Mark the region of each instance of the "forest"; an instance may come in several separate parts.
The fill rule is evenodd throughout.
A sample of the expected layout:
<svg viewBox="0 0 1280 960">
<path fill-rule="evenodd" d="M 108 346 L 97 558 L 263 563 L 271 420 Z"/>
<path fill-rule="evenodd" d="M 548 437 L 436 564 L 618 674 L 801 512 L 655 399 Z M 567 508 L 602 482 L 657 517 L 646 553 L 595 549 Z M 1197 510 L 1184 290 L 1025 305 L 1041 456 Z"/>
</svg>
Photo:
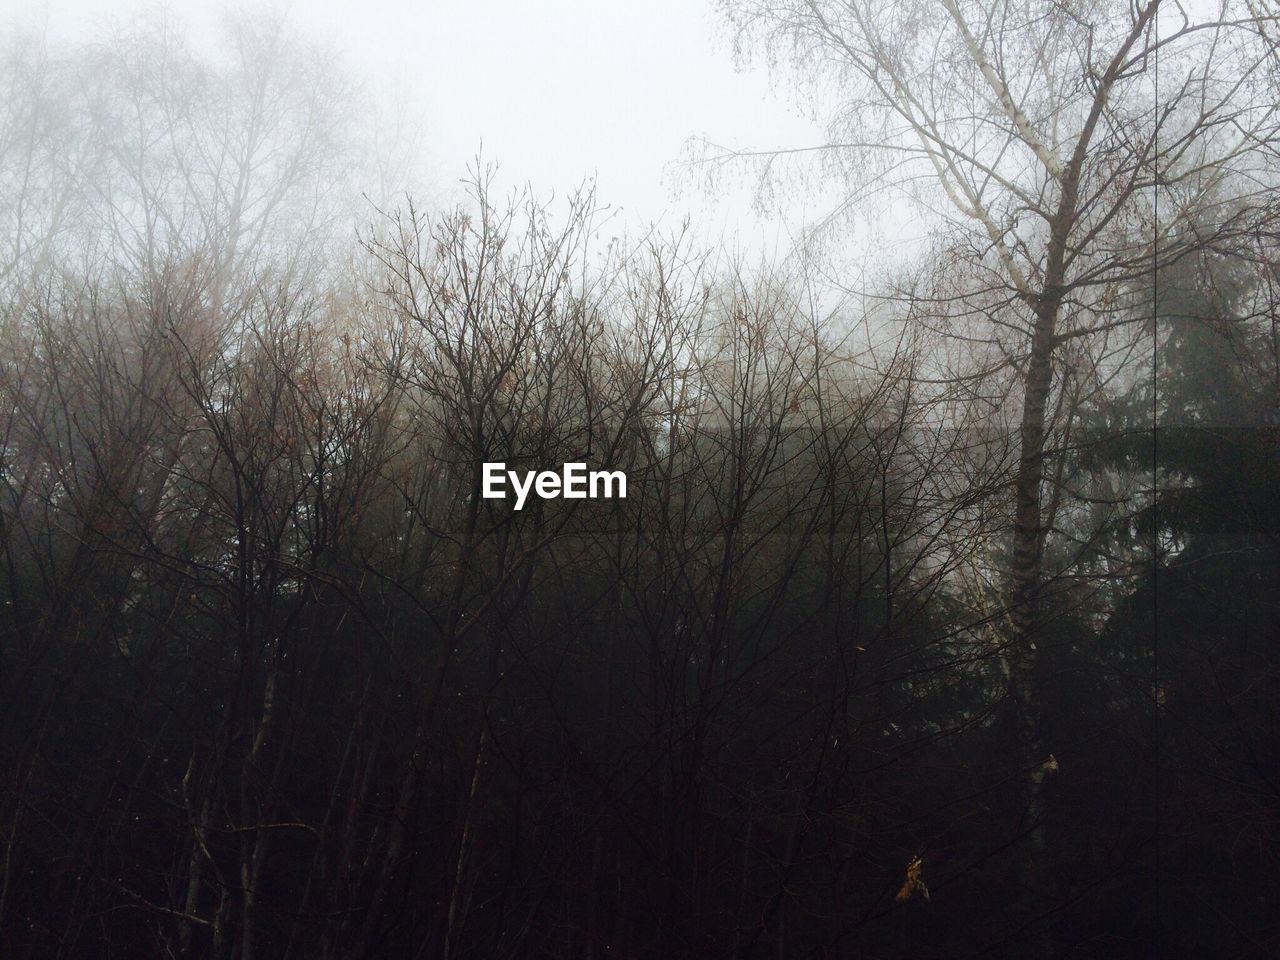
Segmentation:
<svg viewBox="0 0 1280 960">
<path fill-rule="evenodd" d="M 152 16 L 92 43 L 58 43 L 11 30 L 0 53 L 0 958 L 648 960 L 1271 958 L 1280 954 L 1280 10 L 1269 0 L 722 0 L 717 14 L 741 61 L 762 63 L 824 122 L 825 142 L 796 152 L 691 143 L 689 170 L 709 187 L 740 177 L 791 203 L 807 178 L 838 185 L 839 203 L 792 253 L 751 262 L 676 229 L 616 237 L 593 185 L 553 199 L 479 157 L 448 204 L 404 189 L 408 150 L 338 61 L 285 19 L 238 15 L 214 55 Z M 485 463 L 524 473 L 574 463 L 626 474 L 625 497 L 513 501 L 480 496 Z M 872 276 L 841 261 L 842 239 L 873 215 L 924 223 L 928 242 Z"/>
</svg>

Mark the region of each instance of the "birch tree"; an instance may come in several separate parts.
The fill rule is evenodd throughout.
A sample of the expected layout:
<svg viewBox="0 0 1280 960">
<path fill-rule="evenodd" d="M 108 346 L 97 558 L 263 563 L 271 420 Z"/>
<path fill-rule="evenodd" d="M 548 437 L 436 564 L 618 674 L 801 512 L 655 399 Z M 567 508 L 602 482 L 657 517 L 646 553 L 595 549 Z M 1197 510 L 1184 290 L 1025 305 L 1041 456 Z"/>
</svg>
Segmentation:
<svg viewBox="0 0 1280 960">
<path fill-rule="evenodd" d="M 763 50 L 774 64 L 792 62 L 803 93 L 828 118 L 825 141 L 805 148 L 756 152 L 769 168 L 814 157 L 848 184 L 842 209 L 855 211 L 874 198 L 901 197 L 921 211 L 947 261 L 963 264 L 962 278 L 937 305 L 951 318 L 953 332 L 990 341 L 1014 372 L 1018 452 L 1005 600 L 1008 689 L 1018 720 L 1029 839 L 1023 878 L 1030 889 L 1044 886 L 1043 790 L 1050 745 L 1042 742 L 1036 678 L 1037 638 L 1044 625 L 1046 510 L 1050 499 L 1044 471 L 1069 349 L 1126 326 L 1144 314 L 1138 279 L 1199 249 L 1243 243 L 1269 214 L 1266 196 L 1275 183 L 1280 116 L 1269 78 L 1276 54 L 1276 12 L 1260 4 L 1131 2 L 1038 3 L 1027 0 L 948 0 L 889 3 L 878 0 L 727 0 L 722 5 L 742 50 Z M 712 150 L 712 164 L 742 159 L 742 152 Z"/>
</svg>

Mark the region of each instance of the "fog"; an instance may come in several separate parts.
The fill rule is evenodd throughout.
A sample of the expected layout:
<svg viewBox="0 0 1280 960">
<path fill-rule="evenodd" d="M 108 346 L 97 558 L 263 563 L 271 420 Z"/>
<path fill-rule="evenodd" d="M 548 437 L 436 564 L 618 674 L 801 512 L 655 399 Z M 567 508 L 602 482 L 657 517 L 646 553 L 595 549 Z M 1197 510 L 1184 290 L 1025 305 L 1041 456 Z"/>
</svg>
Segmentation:
<svg viewBox="0 0 1280 960">
<path fill-rule="evenodd" d="M 1144 0 L 720 0 L 704 3 L 317 3 L 235 9 L 52 1 L 0 9 L 0 957 L 368 960 L 1134 960 L 1280 956 L 1280 471 L 1280 14 L 1271 3 Z"/>
<path fill-rule="evenodd" d="M 731 35 L 709 4 L 664 0 L 654 3 L 577 0 L 449 2 L 303 0 L 284 6 L 257 4 L 245 8 L 285 16 L 293 31 L 336 49 L 352 74 L 372 88 L 378 101 L 417 123 L 422 167 L 415 194 L 447 198 L 477 153 L 501 165 L 508 184 L 530 183 L 541 195 L 565 194 L 590 177 L 604 202 L 621 212 L 619 224 L 632 234 L 654 225 L 676 230 L 687 217 L 706 241 L 733 238 L 755 254 L 785 246 L 804 219 L 775 209 L 766 218 L 756 209 L 753 178 L 744 176 L 709 191 L 688 164 L 687 140 L 698 136 L 728 146 L 777 146 L 815 141 L 819 128 L 758 68 L 735 70 Z M 53 41 L 100 39 L 132 18 L 164 9 L 195 46 L 215 51 L 233 5 L 191 2 L 168 6 L 129 0 L 44 0 L 43 4 L 2 0 L 3 19 L 47 34 Z"/>
</svg>

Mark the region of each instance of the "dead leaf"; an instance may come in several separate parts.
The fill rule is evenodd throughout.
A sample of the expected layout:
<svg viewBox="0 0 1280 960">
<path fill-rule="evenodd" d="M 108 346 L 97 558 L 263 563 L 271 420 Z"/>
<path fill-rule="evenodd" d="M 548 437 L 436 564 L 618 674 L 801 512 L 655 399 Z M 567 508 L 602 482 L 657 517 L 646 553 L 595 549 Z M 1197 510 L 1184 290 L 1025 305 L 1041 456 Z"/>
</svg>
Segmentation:
<svg viewBox="0 0 1280 960">
<path fill-rule="evenodd" d="M 904 883 L 896 895 L 895 900 L 900 903 L 905 903 L 918 893 L 927 903 L 930 899 L 929 891 L 922 879 L 922 869 L 924 861 L 921 857 L 915 856 L 907 866 Z"/>
</svg>

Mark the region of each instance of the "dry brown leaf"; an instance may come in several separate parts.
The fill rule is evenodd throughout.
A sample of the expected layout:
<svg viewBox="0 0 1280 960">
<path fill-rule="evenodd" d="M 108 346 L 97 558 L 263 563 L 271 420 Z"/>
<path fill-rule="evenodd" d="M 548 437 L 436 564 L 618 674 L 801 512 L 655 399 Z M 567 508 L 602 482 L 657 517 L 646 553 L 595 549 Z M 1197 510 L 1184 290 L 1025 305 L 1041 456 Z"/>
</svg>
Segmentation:
<svg viewBox="0 0 1280 960">
<path fill-rule="evenodd" d="M 930 899 L 929 891 L 921 876 L 924 860 L 916 855 L 907 866 L 904 883 L 896 895 L 895 900 L 900 903 L 905 903 L 918 893 L 927 903 Z"/>
</svg>

